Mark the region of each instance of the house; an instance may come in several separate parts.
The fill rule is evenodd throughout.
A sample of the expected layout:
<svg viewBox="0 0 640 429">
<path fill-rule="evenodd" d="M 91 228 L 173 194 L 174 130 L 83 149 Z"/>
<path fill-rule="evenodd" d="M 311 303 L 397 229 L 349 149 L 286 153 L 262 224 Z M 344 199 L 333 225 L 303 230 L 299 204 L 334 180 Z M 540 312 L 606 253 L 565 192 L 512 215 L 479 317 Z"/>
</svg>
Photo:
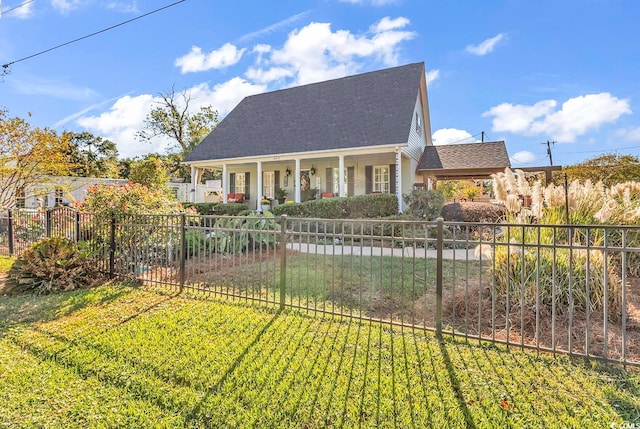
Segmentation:
<svg viewBox="0 0 640 429">
<path fill-rule="evenodd" d="M 375 193 L 393 193 L 397 195 L 401 212 L 404 207 L 402 196 L 416 186 L 431 187 L 434 178 L 449 167 L 443 146 L 433 147 L 432 140 L 424 62 L 411 64 L 245 97 L 184 160 L 192 169 L 192 201 L 201 202 L 199 179 L 201 172 L 208 169 L 222 171 L 221 193 L 224 202 L 242 199 L 252 207 L 259 208 L 262 196 L 273 199 L 277 187 L 285 189 L 289 200 L 300 202 L 304 196 L 315 192 L 316 197 L 357 195 Z M 465 145 L 456 145 L 462 158 L 469 157 L 467 167 L 463 161 L 450 167 L 462 170 L 482 170 L 484 161 L 495 159 L 487 165 L 500 171 L 510 164 L 503 141 L 481 147 L 494 152 L 486 157 L 476 143 L 471 150 L 462 149 Z"/>
<path fill-rule="evenodd" d="M 69 205 L 75 202 L 81 202 L 84 200 L 85 190 L 93 185 L 100 184 L 110 185 L 113 184 L 125 184 L 129 181 L 125 179 L 99 178 L 73 177 L 60 176 L 50 176 L 41 182 L 24 188 L 19 188 L 14 193 L 14 208 L 48 208 L 63 205 Z"/>
<path fill-rule="evenodd" d="M 184 160 L 192 169 L 192 189 L 196 189 L 197 178 L 204 169 L 222 170 L 223 201 L 227 203 L 229 194 L 242 194 L 251 207 L 259 207 L 260 197 L 274 198 L 276 186 L 285 189 L 290 200 L 300 202 L 305 192 L 314 187 L 318 195 L 349 196 L 372 193 L 396 193 L 402 202 L 401 194 L 411 189 L 416 179 L 416 169 L 425 147 L 432 144 L 424 63 L 417 63 L 250 96 L 243 99 Z"/>
</svg>

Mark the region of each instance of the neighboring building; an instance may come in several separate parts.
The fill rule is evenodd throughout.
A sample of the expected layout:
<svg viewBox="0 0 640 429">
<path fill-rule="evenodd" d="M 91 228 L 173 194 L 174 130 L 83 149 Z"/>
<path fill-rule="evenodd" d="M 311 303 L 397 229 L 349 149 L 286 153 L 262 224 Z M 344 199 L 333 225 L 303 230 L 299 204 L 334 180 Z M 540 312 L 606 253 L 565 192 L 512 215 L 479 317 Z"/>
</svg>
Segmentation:
<svg viewBox="0 0 640 429">
<path fill-rule="evenodd" d="M 426 147 L 417 169 L 418 173 L 424 177 L 439 180 L 489 179 L 491 175 L 503 171 L 511 165 L 504 141 L 443 145 Z"/>
<path fill-rule="evenodd" d="M 242 194 L 251 207 L 257 207 L 262 195 L 273 199 L 276 187 L 285 188 L 289 199 L 299 202 L 305 190 L 317 187 L 317 195 L 349 196 L 362 194 L 391 192 L 399 196 L 411 189 L 417 179 L 416 170 L 425 146 L 432 146 L 425 71 L 423 62 L 245 97 L 186 158 L 184 162 L 192 167 L 193 190 L 202 169 L 222 170 L 222 196 L 225 203 L 230 194 Z"/>
<path fill-rule="evenodd" d="M 17 189 L 15 197 L 15 208 L 47 208 L 62 205 L 71 205 L 74 201 L 83 202 L 86 189 L 93 185 L 100 184 L 126 184 L 129 180 L 122 179 L 100 178 L 70 177 L 64 176 L 52 176 L 47 181 L 21 189 Z"/>
</svg>

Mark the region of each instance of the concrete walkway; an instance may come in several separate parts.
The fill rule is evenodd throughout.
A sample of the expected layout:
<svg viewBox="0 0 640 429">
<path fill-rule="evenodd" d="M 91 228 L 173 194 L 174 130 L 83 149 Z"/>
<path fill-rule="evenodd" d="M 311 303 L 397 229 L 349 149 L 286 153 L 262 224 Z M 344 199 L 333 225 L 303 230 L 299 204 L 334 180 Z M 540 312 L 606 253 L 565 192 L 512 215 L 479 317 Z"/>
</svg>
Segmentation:
<svg viewBox="0 0 640 429">
<path fill-rule="evenodd" d="M 375 256 L 388 256 L 418 258 L 436 258 L 437 254 L 435 249 L 416 248 L 411 247 L 399 248 L 342 245 L 338 244 L 332 245 L 321 245 L 301 243 L 288 243 L 287 249 L 298 251 L 302 253 L 307 253 L 323 255 L 352 255 Z M 479 260 L 475 253 L 474 249 L 467 250 L 463 249 L 443 249 L 443 259 L 454 260 Z"/>
</svg>

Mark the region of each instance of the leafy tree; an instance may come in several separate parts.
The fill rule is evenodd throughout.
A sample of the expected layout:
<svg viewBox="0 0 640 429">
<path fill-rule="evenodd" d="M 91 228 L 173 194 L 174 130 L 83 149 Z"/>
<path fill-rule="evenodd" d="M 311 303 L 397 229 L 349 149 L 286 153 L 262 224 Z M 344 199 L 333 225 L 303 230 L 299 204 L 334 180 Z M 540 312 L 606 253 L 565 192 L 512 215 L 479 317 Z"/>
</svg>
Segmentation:
<svg viewBox="0 0 640 429">
<path fill-rule="evenodd" d="M 153 214 L 164 214 L 177 213 L 181 211 L 181 205 L 171 194 L 161 189 L 151 189 L 141 184 L 129 182 L 125 185 L 94 185 L 88 188 L 84 201 L 78 206 L 84 211 L 95 214 L 107 219 L 112 212 L 119 216 L 128 215 Z"/>
<path fill-rule="evenodd" d="M 14 207 L 18 190 L 25 189 L 44 182 L 49 175 L 67 175 L 72 168 L 66 155 L 69 147 L 68 135 L 59 136 L 55 131 L 47 128 L 32 127 L 25 119 L 8 117 L 5 111 L 0 110 L 0 208 Z"/>
<path fill-rule="evenodd" d="M 116 144 L 109 140 L 94 135 L 88 132 L 76 133 L 70 132 L 65 134 L 69 140 L 68 156 L 74 165 L 70 175 L 85 177 L 116 177 L 119 175 L 118 162 L 118 152 Z"/>
<path fill-rule="evenodd" d="M 554 172 L 553 177 L 554 183 L 559 184 L 563 183 L 565 172 L 570 183 L 576 180 L 584 182 L 588 179 L 595 183 L 602 181 L 605 186 L 609 187 L 618 183 L 630 181 L 640 181 L 640 159 L 636 156 L 630 155 L 608 154 L 594 158 L 563 168 L 562 171 Z"/>
<path fill-rule="evenodd" d="M 133 182 L 145 185 L 151 189 L 166 189 L 170 178 L 165 165 L 161 158 L 157 156 L 152 155 L 138 161 L 135 161 L 131 164 L 129 178 Z"/>
<path fill-rule="evenodd" d="M 160 94 L 161 100 L 158 106 L 152 109 L 145 118 L 145 129 L 137 133 L 138 140 L 149 141 L 156 137 L 161 136 L 167 137 L 173 141 L 174 145 L 173 149 L 177 149 L 180 153 L 184 157 L 214 129 L 218 122 L 218 113 L 210 106 L 202 106 L 197 113 L 192 113 L 189 106 L 194 99 L 185 91 L 177 95 L 173 86 L 170 91 Z"/>
</svg>

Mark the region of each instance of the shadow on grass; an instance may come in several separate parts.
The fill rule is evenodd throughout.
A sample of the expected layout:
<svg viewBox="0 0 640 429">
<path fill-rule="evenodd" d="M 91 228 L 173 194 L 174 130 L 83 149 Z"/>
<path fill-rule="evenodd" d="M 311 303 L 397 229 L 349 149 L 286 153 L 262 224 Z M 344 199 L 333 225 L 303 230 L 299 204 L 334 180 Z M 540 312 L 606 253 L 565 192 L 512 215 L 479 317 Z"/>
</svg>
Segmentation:
<svg viewBox="0 0 640 429">
<path fill-rule="evenodd" d="M 441 338 L 437 339 L 442 359 L 443 359 L 456 402 L 463 414 L 466 427 L 472 429 L 476 427 L 471 413 L 467 405 L 464 394 L 460 385 L 457 374 L 457 370 L 454 366 L 449 355 L 445 341 Z"/>
<path fill-rule="evenodd" d="M 132 293 L 134 289 L 130 287 L 109 287 L 106 283 L 96 292 L 98 288 L 54 293 L 44 296 L 28 293 L 7 297 L 0 299 L 0 338 L 4 337 L 9 329 L 18 325 L 39 322 L 48 322 L 69 316 L 87 307 L 103 305 L 116 301 Z"/>
</svg>

